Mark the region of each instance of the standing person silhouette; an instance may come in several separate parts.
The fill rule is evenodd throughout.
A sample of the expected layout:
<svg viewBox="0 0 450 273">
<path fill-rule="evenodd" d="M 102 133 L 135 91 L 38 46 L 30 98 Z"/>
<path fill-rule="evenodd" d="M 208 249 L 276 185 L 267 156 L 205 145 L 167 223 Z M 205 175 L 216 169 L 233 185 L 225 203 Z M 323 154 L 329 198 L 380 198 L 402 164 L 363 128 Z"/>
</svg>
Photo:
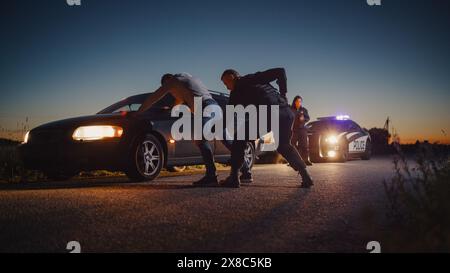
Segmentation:
<svg viewBox="0 0 450 273">
<path fill-rule="evenodd" d="M 300 96 L 296 96 L 293 100 L 291 108 L 295 116 L 294 122 L 292 130 L 293 132 L 291 141 L 292 145 L 296 148 L 299 153 L 304 161 L 306 165 L 311 166 L 312 164 L 309 158 L 309 146 L 307 130 L 305 126 L 308 121 L 309 123 L 310 117 L 308 111 L 303 105 L 303 98 Z"/>
</svg>

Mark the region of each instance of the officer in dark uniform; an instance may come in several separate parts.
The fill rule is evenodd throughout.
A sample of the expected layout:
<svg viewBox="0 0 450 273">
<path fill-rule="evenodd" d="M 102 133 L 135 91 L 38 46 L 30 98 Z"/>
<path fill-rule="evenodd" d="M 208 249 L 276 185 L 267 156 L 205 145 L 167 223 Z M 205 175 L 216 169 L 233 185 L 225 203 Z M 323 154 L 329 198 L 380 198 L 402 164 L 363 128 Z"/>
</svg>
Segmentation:
<svg viewBox="0 0 450 273">
<path fill-rule="evenodd" d="M 303 100 L 301 96 L 296 96 L 293 100 L 291 107 L 292 110 L 295 115 L 294 124 L 292 129 L 293 133 L 291 142 L 293 146 L 295 146 L 297 150 L 300 154 L 306 165 L 311 166 L 312 164 L 309 158 L 309 147 L 308 140 L 307 129 L 305 125 L 310 119 L 308 111 L 302 104 Z"/>
<path fill-rule="evenodd" d="M 287 82 L 285 70 L 282 68 L 277 68 L 248 75 L 241 77 L 237 71 L 230 69 L 223 72 L 221 79 L 227 88 L 231 92 L 229 102 L 230 105 L 244 105 L 242 106 L 254 105 L 258 108 L 261 105 L 266 105 L 269 110 L 272 105 L 279 105 L 279 145 L 277 150 L 289 163 L 294 170 L 298 171 L 302 178 L 302 187 L 309 187 L 313 185 L 312 179 L 306 169 L 306 165 L 295 148 L 291 143 L 292 131 L 292 127 L 294 120 L 294 114 L 289 107 L 286 97 L 287 89 Z M 244 160 L 244 151 L 246 142 L 254 139 L 247 139 L 245 140 L 234 140 L 232 145 L 231 166 L 231 171 L 230 176 L 220 185 L 228 187 L 240 187 L 240 182 L 238 174 Z M 279 91 L 269 83 L 276 81 L 279 87 Z M 269 111 L 267 124 L 271 125 Z M 250 127 L 247 124 L 246 128 Z"/>
</svg>

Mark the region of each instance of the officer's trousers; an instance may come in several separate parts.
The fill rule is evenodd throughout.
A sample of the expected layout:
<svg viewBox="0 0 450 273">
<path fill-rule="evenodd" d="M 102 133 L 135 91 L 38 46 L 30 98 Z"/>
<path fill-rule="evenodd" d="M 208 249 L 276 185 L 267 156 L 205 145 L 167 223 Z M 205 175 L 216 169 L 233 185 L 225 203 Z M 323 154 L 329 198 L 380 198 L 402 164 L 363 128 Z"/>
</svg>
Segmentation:
<svg viewBox="0 0 450 273">
<path fill-rule="evenodd" d="M 297 150 L 301 156 L 303 160 L 308 160 L 309 156 L 309 148 L 308 141 L 307 128 L 297 129 L 294 128 L 292 137 L 291 142 L 292 144 Z"/>
<path fill-rule="evenodd" d="M 277 150 L 288 162 L 293 169 L 297 171 L 301 171 L 307 168 L 305 163 L 296 149 L 291 143 L 292 132 L 292 128 L 295 116 L 293 112 L 287 107 L 280 107 L 279 112 L 279 145 Z M 231 175 L 237 175 L 239 170 L 243 164 L 244 160 L 244 154 L 245 150 L 246 142 L 245 140 L 235 140 L 232 145 L 231 165 L 232 169 L 231 171 Z M 270 121 L 267 122 L 270 124 Z"/>
</svg>

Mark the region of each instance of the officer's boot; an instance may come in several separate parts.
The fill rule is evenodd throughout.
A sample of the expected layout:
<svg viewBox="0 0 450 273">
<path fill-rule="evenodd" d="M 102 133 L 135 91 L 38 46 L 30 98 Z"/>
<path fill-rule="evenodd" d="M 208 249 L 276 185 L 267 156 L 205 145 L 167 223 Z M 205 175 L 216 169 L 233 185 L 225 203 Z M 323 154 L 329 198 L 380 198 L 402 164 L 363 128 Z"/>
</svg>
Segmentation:
<svg viewBox="0 0 450 273">
<path fill-rule="evenodd" d="M 299 173 L 302 178 L 301 188 L 308 188 L 312 186 L 313 184 L 313 180 L 309 173 L 308 172 L 306 168 L 300 168 Z"/>
<path fill-rule="evenodd" d="M 253 181 L 252 173 L 248 170 L 243 170 L 241 169 L 242 174 L 241 175 L 239 178 L 240 178 L 240 182 L 243 183 L 252 183 Z"/>
<path fill-rule="evenodd" d="M 195 182 L 193 182 L 193 185 L 197 187 L 212 187 L 220 185 L 218 184 L 217 175 L 209 176 L 207 175 L 205 176 L 199 180 Z"/>
<path fill-rule="evenodd" d="M 239 188 L 240 186 L 239 172 L 235 170 L 232 170 L 230 174 L 225 180 L 221 181 L 220 186 L 224 187 L 235 188 Z"/>
</svg>

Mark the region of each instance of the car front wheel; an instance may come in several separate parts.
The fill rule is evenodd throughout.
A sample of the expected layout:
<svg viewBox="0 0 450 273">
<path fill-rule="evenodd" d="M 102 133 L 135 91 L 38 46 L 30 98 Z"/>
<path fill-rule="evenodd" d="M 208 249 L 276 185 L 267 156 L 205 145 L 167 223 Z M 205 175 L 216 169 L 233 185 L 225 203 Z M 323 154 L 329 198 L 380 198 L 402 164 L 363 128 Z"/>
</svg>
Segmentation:
<svg viewBox="0 0 450 273">
<path fill-rule="evenodd" d="M 128 177 L 131 181 L 137 182 L 148 181 L 154 180 L 159 174 L 163 166 L 164 162 L 164 151 L 160 142 L 155 136 L 151 135 L 146 135 L 146 136 L 138 138 L 134 143 L 130 152 L 128 163 L 129 164 L 125 172 Z"/>
<path fill-rule="evenodd" d="M 253 167 L 256 158 L 255 149 L 255 148 L 253 144 L 249 142 L 247 142 L 244 155 L 244 164 L 246 164 L 247 168 L 250 169 Z"/>
</svg>

